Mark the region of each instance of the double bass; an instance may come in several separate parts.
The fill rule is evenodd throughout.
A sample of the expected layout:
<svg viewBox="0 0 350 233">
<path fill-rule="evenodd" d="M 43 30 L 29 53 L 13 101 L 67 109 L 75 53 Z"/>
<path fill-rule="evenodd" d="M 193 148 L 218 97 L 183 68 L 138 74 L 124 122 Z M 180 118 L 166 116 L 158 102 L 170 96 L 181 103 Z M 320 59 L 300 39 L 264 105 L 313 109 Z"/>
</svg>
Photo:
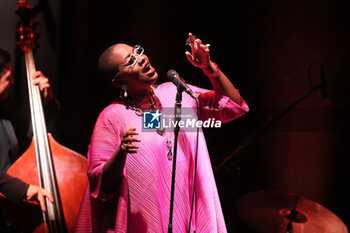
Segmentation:
<svg viewBox="0 0 350 233">
<path fill-rule="evenodd" d="M 19 205 L 15 205 L 6 200 L 2 200 L 1 205 L 2 213 L 6 221 L 17 228 L 22 232 L 69 233 L 73 232 L 75 223 L 83 196 L 87 181 L 87 159 L 83 156 L 57 143 L 51 135 L 47 133 L 40 92 L 39 87 L 32 84 L 32 76 L 36 70 L 33 53 L 35 46 L 35 37 L 37 33 L 34 28 L 36 23 L 32 20 L 33 7 L 28 4 L 26 0 L 20 0 L 15 12 L 21 16 L 22 21 L 20 26 L 17 30 L 19 34 L 19 40 L 17 43 L 21 48 L 25 56 L 26 72 L 33 133 L 33 138 L 30 146 L 9 169 L 7 173 L 22 180 L 27 183 L 37 185 L 45 189 L 53 195 L 55 201 L 52 203 L 46 199 L 46 212 L 42 212 L 39 206 L 32 203 L 22 203 Z"/>
</svg>

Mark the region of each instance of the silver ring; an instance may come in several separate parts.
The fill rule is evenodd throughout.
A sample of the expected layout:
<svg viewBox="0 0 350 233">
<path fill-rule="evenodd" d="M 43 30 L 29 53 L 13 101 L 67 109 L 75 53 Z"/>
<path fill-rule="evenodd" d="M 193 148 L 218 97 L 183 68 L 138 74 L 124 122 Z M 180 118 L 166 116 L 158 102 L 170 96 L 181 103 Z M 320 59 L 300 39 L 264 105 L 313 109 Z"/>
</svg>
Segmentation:
<svg viewBox="0 0 350 233">
<path fill-rule="evenodd" d="M 121 150 L 125 151 L 127 149 L 125 144 L 121 144 L 120 149 L 121 147 Z"/>
<path fill-rule="evenodd" d="M 127 136 L 127 135 L 124 131 L 122 134 L 123 139 L 124 138 L 128 137 Z"/>
</svg>

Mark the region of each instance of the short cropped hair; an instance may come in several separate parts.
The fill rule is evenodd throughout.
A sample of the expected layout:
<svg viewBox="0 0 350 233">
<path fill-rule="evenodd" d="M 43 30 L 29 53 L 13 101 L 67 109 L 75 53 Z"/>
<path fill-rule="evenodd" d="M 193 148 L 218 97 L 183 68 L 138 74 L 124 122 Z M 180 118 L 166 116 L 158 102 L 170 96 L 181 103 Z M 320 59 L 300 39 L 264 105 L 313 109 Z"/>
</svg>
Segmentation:
<svg viewBox="0 0 350 233">
<path fill-rule="evenodd" d="M 98 70 L 105 76 L 110 79 L 113 79 L 115 75 L 119 72 L 119 70 L 113 59 L 113 53 L 114 49 L 117 44 L 114 44 L 106 49 L 101 55 L 99 58 L 98 63 Z"/>
</svg>

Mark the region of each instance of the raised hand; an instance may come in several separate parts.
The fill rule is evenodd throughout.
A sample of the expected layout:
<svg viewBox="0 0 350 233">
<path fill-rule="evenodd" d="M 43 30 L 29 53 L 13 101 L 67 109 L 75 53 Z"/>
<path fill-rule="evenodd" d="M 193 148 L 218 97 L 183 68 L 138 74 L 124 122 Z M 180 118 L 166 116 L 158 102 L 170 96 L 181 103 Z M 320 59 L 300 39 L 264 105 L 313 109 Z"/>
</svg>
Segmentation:
<svg viewBox="0 0 350 233">
<path fill-rule="evenodd" d="M 191 53 L 187 51 L 185 52 L 186 56 L 192 65 L 193 65 L 202 69 L 206 69 L 209 67 L 210 63 L 210 51 L 209 49 L 210 45 L 208 44 L 204 45 L 201 40 L 196 37 L 191 33 L 189 33 L 188 38 L 188 44 L 191 48 Z"/>
</svg>

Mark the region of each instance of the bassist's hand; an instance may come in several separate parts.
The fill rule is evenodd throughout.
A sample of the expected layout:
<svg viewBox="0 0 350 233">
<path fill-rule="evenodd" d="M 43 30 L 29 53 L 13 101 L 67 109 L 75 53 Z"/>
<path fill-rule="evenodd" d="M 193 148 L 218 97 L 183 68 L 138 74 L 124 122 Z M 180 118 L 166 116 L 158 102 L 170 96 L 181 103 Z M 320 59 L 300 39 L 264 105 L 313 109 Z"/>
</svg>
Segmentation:
<svg viewBox="0 0 350 233">
<path fill-rule="evenodd" d="M 53 98 L 53 94 L 51 88 L 51 84 L 50 86 L 49 79 L 46 77 L 45 77 L 41 71 L 36 71 L 33 75 L 32 80 L 33 78 L 33 85 L 38 85 L 40 90 L 42 94 L 45 99 L 52 100 Z"/>
<path fill-rule="evenodd" d="M 34 185 L 29 185 L 26 195 L 26 199 L 32 201 L 38 201 L 41 207 L 42 211 L 46 212 L 45 197 L 48 198 L 51 203 L 55 202 L 51 194 L 47 191 L 46 190 Z"/>
</svg>

